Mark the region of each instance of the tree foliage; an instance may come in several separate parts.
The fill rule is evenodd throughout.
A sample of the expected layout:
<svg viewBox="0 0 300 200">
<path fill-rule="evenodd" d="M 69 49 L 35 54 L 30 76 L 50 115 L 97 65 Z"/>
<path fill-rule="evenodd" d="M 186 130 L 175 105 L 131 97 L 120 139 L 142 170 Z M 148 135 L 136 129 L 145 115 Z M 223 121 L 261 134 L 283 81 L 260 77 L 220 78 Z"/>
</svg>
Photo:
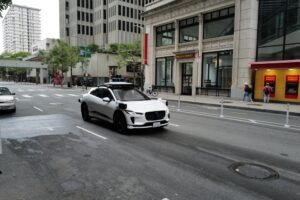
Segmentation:
<svg viewBox="0 0 300 200">
<path fill-rule="evenodd" d="M 99 46 L 93 43 L 94 44 L 90 44 L 86 47 L 92 52 L 90 53 L 94 53 L 98 52 Z"/>
<path fill-rule="evenodd" d="M 12 3 L 12 0 L 0 0 L 0 17 L 2 17 L 2 11 L 6 10 Z"/>
</svg>

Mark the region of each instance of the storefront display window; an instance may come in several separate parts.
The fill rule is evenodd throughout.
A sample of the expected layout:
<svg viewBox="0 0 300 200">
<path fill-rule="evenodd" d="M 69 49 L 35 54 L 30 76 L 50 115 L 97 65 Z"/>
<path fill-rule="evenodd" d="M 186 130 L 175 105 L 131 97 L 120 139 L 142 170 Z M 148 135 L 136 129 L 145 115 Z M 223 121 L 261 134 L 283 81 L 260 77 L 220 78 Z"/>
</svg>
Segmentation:
<svg viewBox="0 0 300 200">
<path fill-rule="evenodd" d="M 232 77 L 232 51 L 223 51 L 221 52 L 209 53 L 203 54 L 203 60 L 202 87 L 207 88 L 214 87 L 212 88 L 217 88 L 228 89 L 231 87 Z"/>
<path fill-rule="evenodd" d="M 180 33 L 179 39 L 180 37 L 179 42 L 182 43 L 194 41 L 198 41 L 199 35 L 199 21 L 198 17 L 194 17 L 192 18 L 186 19 L 179 22 L 179 28 L 180 26 L 179 35 Z"/>
<path fill-rule="evenodd" d="M 173 69 L 174 58 L 172 57 L 167 57 L 165 58 L 158 58 L 156 61 L 156 85 L 159 86 L 174 86 Z"/>
<path fill-rule="evenodd" d="M 230 7 L 232 8 L 227 8 L 217 11 L 211 12 L 213 13 L 208 13 L 204 15 L 204 33 L 203 38 L 205 39 L 219 37 L 229 35 L 233 35 L 234 29 L 234 7 Z"/>
<path fill-rule="evenodd" d="M 172 24 L 168 24 L 161 26 L 157 27 L 156 30 L 156 45 L 157 47 L 162 46 L 172 45 L 174 44 L 175 36 L 175 28 L 174 23 L 170 23 Z"/>
</svg>

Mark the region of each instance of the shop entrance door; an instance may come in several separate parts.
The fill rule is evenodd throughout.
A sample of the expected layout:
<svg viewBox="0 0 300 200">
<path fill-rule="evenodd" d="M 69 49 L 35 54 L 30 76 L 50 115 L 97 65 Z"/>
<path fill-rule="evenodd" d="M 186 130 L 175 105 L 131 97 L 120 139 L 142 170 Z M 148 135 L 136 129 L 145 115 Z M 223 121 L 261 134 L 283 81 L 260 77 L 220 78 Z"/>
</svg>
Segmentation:
<svg viewBox="0 0 300 200">
<path fill-rule="evenodd" d="M 182 94 L 185 95 L 192 95 L 192 83 L 193 67 L 193 63 L 182 63 Z"/>
</svg>

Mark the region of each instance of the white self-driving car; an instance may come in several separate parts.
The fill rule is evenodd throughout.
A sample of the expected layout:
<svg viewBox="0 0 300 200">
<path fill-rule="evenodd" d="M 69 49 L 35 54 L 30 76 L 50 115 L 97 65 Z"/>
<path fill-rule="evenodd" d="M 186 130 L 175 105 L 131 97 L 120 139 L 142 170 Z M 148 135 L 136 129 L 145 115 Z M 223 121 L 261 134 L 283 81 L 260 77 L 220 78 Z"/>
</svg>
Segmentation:
<svg viewBox="0 0 300 200">
<path fill-rule="evenodd" d="M 157 99 L 151 99 L 146 95 L 133 87 L 133 84 L 125 82 L 110 82 L 102 86 L 93 88 L 86 94 L 85 94 L 78 100 L 81 104 L 81 111 L 83 120 L 88 121 L 92 118 L 96 118 L 108 121 L 108 122 L 113 123 L 115 129 L 119 132 L 125 132 L 129 129 L 156 128 L 167 126 L 169 121 L 170 115 L 166 100 Z"/>
<path fill-rule="evenodd" d="M 0 87 L 0 111 L 9 110 L 13 112 L 16 112 L 16 101 L 14 96 L 16 94 L 11 92 L 10 91 L 7 87 Z"/>
</svg>

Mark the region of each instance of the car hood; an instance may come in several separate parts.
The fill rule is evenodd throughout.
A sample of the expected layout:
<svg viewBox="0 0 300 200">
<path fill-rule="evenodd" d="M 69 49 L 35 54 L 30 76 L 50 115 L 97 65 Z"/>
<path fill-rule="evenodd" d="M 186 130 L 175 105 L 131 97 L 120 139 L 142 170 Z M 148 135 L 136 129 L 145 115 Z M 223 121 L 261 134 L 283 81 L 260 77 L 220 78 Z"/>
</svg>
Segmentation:
<svg viewBox="0 0 300 200">
<path fill-rule="evenodd" d="M 139 101 L 121 102 L 127 104 L 127 110 L 131 110 L 131 111 L 143 113 L 145 112 L 156 111 L 163 110 L 167 110 L 168 108 L 165 104 L 164 102 L 157 100 L 149 100 L 145 101 Z"/>
<path fill-rule="evenodd" d="M 0 102 L 5 102 L 10 101 L 14 99 L 14 97 L 10 95 L 0 95 Z"/>
</svg>

